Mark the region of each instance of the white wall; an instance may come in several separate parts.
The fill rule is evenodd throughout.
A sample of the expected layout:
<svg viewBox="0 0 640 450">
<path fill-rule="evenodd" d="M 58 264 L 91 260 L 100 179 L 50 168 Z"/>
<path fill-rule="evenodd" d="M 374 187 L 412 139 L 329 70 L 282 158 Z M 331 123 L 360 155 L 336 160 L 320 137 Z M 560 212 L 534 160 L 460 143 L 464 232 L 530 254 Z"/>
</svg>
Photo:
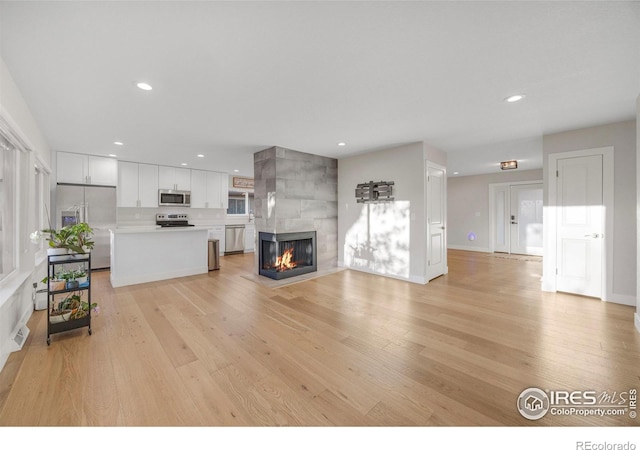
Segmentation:
<svg viewBox="0 0 640 450">
<path fill-rule="evenodd" d="M 447 186 L 448 193 L 448 248 L 488 252 L 490 245 L 489 189 L 490 183 L 500 183 L 542 180 L 542 169 L 522 171 L 517 169 L 512 171 L 501 171 L 491 174 L 456 177 L 449 177 Z M 470 232 L 476 236 L 476 240 L 469 240 Z"/>
<path fill-rule="evenodd" d="M 424 149 L 424 159 L 443 167 L 447 167 L 448 163 L 448 155 L 444 152 L 437 148 L 427 143 L 423 143 Z"/>
<path fill-rule="evenodd" d="M 636 259 L 637 263 L 636 282 L 636 303 L 635 324 L 636 328 L 640 333 L 640 183 L 636 182 L 636 218 L 637 230 Z M 637 167 L 636 174 L 636 180 L 640 180 L 640 95 L 638 95 L 637 100 L 636 129 L 636 163 Z"/>
<path fill-rule="evenodd" d="M 614 150 L 614 203 L 613 260 L 607 262 L 609 293 L 607 293 L 608 300 L 625 304 L 636 304 L 636 250 L 637 246 L 636 231 L 637 226 L 636 207 L 636 121 L 632 120 L 547 135 L 543 136 L 544 177 L 544 203 L 549 205 L 549 176 L 553 171 L 548 167 L 550 154 L 612 146 Z M 545 272 L 544 277 L 551 275 Z M 545 266 L 546 271 L 552 270 Z"/>
<path fill-rule="evenodd" d="M 43 261 L 36 268 L 35 257 L 35 249 L 28 240 L 28 234 L 36 229 L 34 209 L 35 192 L 33 168 L 37 158 L 45 168 L 50 168 L 50 150 L 32 115 L 3 60 L 0 57 L 0 114 L 31 150 L 21 156 L 22 160 L 20 177 L 20 184 L 17 188 L 20 196 L 18 200 L 20 211 L 17 228 L 18 238 L 18 247 L 16 251 L 19 256 L 19 267 L 15 274 L 3 280 L 0 286 L 0 371 L 4 365 L 11 351 L 10 343 L 17 327 L 28 319 L 33 312 L 32 293 L 32 282 L 44 268 Z"/>
<path fill-rule="evenodd" d="M 350 268 L 421 283 L 425 283 L 425 193 L 424 160 L 427 150 L 422 142 L 341 159 L 338 163 L 338 265 Z M 360 204 L 356 202 L 355 193 L 356 185 L 370 181 L 393 181 L 394 202 L 371 204 Z"/>
<path fill-rule="evenodd" d="M 0 56 L 0 103 L 1 111 L 12 119 L 13 125 L 15 129 L 44 164 L 51 168 L 50 153 L 50 149 L 29 109 L 4 62 Z"/>
</svg>

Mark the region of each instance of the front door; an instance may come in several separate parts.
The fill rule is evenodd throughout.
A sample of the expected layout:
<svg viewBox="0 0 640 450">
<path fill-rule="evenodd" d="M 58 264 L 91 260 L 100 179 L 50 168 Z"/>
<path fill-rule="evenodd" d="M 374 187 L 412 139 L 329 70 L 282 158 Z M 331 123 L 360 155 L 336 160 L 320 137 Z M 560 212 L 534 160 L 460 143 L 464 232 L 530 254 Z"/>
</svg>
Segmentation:
<svg viewBox="0 0 640 450">
<path fill-rule="evenodd" d="M 446 171 L 441 167 L 428 162 L 427 169 L 427 280 L 430 280 L 446 273 L 447 269 L 446 258 Z"/>
<path fill-rule="evenodd" d="M 595 155 L 561 159 L 557 159 L 557 244 L 557 275 L 556 279 L 557 290 L 566 292 L 595 297 L 602 297 L 604 208 L 603 203 L 603 155 Z"/>
<path fill-rule="evenodd" d="M 502 183 L 490 186 L 490 192 L 493 202 L 491 209 L 493 219 L 491 224 L 492 236 L 491 248 L 495 252 L 542 256 L 544 251 L 543 246 L 543 184 L 539 182 L 506 183 Z"/>
<path fill-rule="evenodd" d="M 543 188 L 542 184 L 534 184 L 528 185 L 510 185 L 510 213 L 508 218 L 510 230 L 510 253 L 543 256 Z"/>
</svg>

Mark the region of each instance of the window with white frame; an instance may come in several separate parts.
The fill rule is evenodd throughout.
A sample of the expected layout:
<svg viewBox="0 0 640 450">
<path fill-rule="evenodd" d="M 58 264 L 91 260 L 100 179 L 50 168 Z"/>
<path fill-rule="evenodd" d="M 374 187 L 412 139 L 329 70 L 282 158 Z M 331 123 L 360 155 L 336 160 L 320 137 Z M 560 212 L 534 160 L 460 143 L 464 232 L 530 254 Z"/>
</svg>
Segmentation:
<svg viewBox="0 0 640 450">
<path fill-rule="evenodd" d="M 41 230 L 51 228 L 49 221 L 49 216 L 48 212 L 49 208 L 49 174 L 39 162 L 34 165 L 35 187 L 34 219 L 37 230 Z M 45 239 L 41 239 L 37 241 L 37 252 L 43 252 L 45 248 Z"/>
<path fill-rule="evenodd" d="M 11 143 L 0 134 L 0 242 L 0 281 L 8 275 L 15 269 L 15 228 L 16 206 L 15 198 L 17 150 Z"/>
<path fill-rule="evenodd" d="M 253 206 L 254 194 L 251 192 L 233 192 L 229 191 L 227 215 L 244 215 L 253 214 Z"/>
<path fill-rule="evenodd" d="M 244 215 L 246 210 L 245 203 L 245 199 L 244 195 L 242 196 L 230 196 L 228 201 L 228 205 L 227 214 L 232 215 Z"/>
</svg>

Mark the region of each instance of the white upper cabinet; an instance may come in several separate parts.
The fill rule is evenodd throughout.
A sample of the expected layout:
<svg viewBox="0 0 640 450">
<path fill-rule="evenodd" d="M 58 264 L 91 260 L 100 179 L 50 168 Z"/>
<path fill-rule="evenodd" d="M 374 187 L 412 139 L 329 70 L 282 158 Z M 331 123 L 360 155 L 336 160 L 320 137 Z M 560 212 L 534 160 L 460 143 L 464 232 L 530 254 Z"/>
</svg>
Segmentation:
<svg viewBox="0 0 640 450">
<path fill-rule="evenodd" d="M 226 210 L 229 206 L 228 207 L 229 201 L 229 175 L 225 173 L 220 173 L 220 181 L 219 183 L 221 208 Z"/>
<path fill-rule="evenodd" d="M 58 183 L 82 184 L 87 184 L 107 186 L 117 186 L 118 178 L 117 170 L 118 164 L 116 160 L 112 158 L 80 154 L 61 152 L 57 152 L 57 166 L 56 170 Z"/>
<path fill-rule="evenodd" d="M 117 207 L 137 207 L 139 198 L 138 193 L 138 163 L 120 161 L 118 164 Z"/>
<path fill-rule="evenodd" d="M 228 201 L 228 186 L 223 194 L 222 183 L 228 183 L 228 175 L 223 173 L 210 171 L 191 169 L 191 208 L 218 208 L 227 209 Z"/>
<path fill-rule="evenodd" d="M 159 166 L 158 171 L 159 189 L 178 190 L 188 191 L 191 190 L 191 170 L 189 169 L 179 168 L 167 166 Z"/>
<path fill-rule="evenodd" d="M 191 196 L 190 200 L 192 208 L 206 208 L 207 203 L 206 180 L 206 171 L 191 169 Z"/>
<path fill-rule="evenodd" d="M 58 183 L 65 183 L 86 184 L 88 175 L 88 155 L 58 152 L 57 155 L 57 163 L 56 170 Z"/>
<path fill-rule="evenodd" d="M 220 181 L 221 173 L 217 172 L 207 172 L 206 175 L 207 201 L 207 207 L 212 208 L 222 208 L 220 193 Z"/>
<path fill-rule="evenodd" d="M 158 207 L 158 165 L 142 164 L 131 162 L 119 161 L 118 167 L 117 205 L 120 207 Z"/>
<path fill-rule="evenodd" d="M 139 207 L 158 207 L 158 181 L 159 173 L 157 165 L 147 164 L 138 164 L 138 188 L 140 204 Z"/>
<path fill-rule="evenodd" d="M 103 157 L 89 156 L 88 159 L 88 166 L 89 184 L 108 186 L 117 186 L 117 160 L 112 158 Z"/>
</svg>

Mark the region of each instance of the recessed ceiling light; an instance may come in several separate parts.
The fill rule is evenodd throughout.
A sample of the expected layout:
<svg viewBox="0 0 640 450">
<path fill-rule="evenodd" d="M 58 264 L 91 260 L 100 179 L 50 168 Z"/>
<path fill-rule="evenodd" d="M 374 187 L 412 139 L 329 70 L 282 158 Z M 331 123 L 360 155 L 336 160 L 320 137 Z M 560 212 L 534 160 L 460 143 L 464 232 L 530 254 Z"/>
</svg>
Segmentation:
<svg viewBox="0 0 640 450">
<path fill-rule="evenodd" d="M 237 173 L 240 171 L 237 169 L 232 170 L 236 173 Z"/>
<path fill-rule="evenodd" d="M 110 154 L 107 156 L 112 157 L 117 157 L 117 155 L 115 154 Z"/>
<path fill-rule="evenodd" d="M 204 158 L 206 156 L 202 154 L 198 154 L 197 157 L 202 158 Z"/>
<path fill-rule="evenodd" d="M 182 166 L 186 166 L 189 164 L 182 162 L 184 163 L 181 163 Z"/>
<path fill-rule="evenodd" d="M 143 82 L 140 82 L 136 84 L 137 87 L 143 90 L 148 91 L 152 90 L 152 86 L 147 83 Z"/>
<path fill-rule="evenodd" d="M 525 98 L 525 95 L 523 94 L 515 94 L 505 99 L 506 102 L 511 103 L 517 102 Z"/>
<path fill-rule="evenodd" d="M 119 146 L 123 146 L 124 145 L 123 142 L 117 141 L 115 141 L 114 144 Z"/>
<path fill-rule="evenodd" d="M 344 142 L 340 142 L 336 145 L 341 146 L 346 146 L 346 143 Z"/>
<path fill-rule="evenodd" d="M 460 173 L 456 171 L 457 172 L 453 172 L 453 175 L 457 175 Z"/>
</svg>

